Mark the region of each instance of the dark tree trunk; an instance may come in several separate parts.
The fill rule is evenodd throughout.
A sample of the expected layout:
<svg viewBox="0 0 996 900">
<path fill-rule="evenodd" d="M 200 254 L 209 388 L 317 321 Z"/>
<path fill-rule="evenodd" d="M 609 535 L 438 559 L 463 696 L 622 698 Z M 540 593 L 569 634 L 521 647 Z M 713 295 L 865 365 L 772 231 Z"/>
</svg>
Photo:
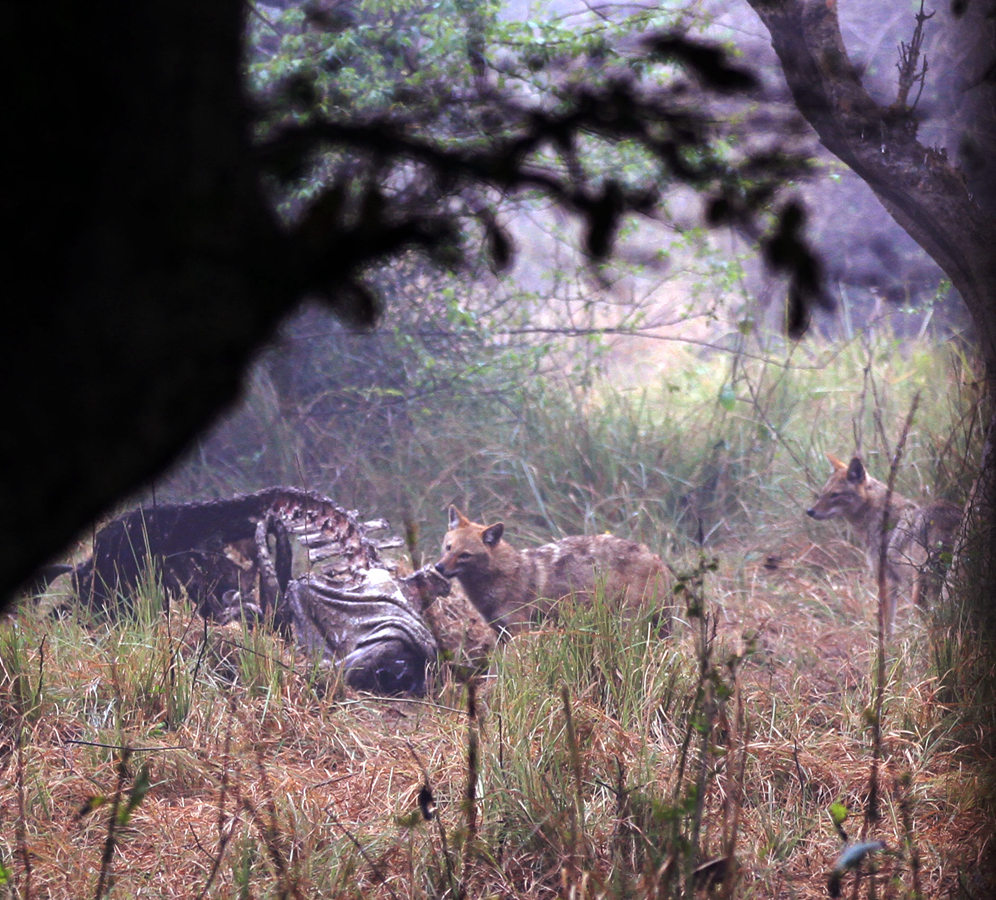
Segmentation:
<svg viewBox="0 0 996 900">
<path fill-rule="evenodd" d="M 162 468 L 211 417 L 237 394 L 242 363 L 296 299 L 296 287 L 279 277 L 281 236 L 263 202 L 250 146 L 249 117 L 240 77 L 244 4 L 238 0 L 88 4 L 44 2 L 3 4 L 0 79 L 7 87 L 3 215 L 15 231 L 4 240 L 7 323 L 0 331 L 0 379 L 8 406 L 0 437 L 0 591 L 5 593 L 86 522 Z"/>
</svg>

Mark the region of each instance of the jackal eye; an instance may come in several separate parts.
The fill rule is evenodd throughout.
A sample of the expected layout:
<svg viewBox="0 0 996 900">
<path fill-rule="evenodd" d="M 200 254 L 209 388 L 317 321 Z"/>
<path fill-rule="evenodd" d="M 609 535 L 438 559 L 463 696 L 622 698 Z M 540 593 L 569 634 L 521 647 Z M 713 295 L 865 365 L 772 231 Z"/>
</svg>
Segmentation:
<svg viewBox="0 0 996 900">
<path fill-rule="evenodd" d="M 459 560 L 468 559 L 471 557 L 471 553 L 467 551 L 463 551 L 457 555 Z"/>
<path fill-rule="evenodd" d="M 444 549 L 445 552 L 449 552 L 452 548 L 452 546 L 450 543 L 446 543 Z"/>
</svg>

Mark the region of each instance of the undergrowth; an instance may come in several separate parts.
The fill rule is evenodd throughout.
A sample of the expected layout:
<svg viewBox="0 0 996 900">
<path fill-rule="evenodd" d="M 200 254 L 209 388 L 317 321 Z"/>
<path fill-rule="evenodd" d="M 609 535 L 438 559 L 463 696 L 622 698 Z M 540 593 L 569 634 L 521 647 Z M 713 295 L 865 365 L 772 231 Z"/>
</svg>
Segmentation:
<svg viewBox="0 0 996 900">
<path fill-rule="evenodd" d="M 0 841 L 2 857 L 15 896 L 534 897 L 819 897 L 844 845 L 833 819 L 849 838 L 885 842 L 842 878 L 863 885 L 860 896 L 912 896 L 915 879 L 930 897 L 974 877 L 970 861 L 987 815 L 983 771 L 972 768 L 972 748 L 933 692 L 925 627 L 911 615 L 891 658 L 884 704 L 879 819 L 863 825 L 871 768 L 869 719 L 875 647 L 859 574 L 842 581 L 832 571 L 788 572 L 691 554 L 681 569 L 676 634 L 661 640 L 645 622 L 622 620 L 600 601 L 565 607 L 559 624 L 514 638 L 497 651 L 490 673 L 464 684 L 441 677 L 428 700 L 383 699 L 316 687 L 313 668 L 265 626 L 248 635 L 240 624 L 203 626 L 182 603 L 164 613 L 161 596 L 139 601 L 131 618 L 101 623 L 75 611 L 56 621 L 27 610 L 0 630 L 0 664 L 6 775 L 0 803 L 13 828 Z M 822 594 L 824 616 L 785 603 L 774 586 Z M 743 590 L 744 566 L 758 579 Z"/>
<path fill-rule="evenodd" d="M 558 622 L 499 646 L 488 673 L 462 683 L 443 672 L 426 700 L 377 698 L 353 693 L 266 627 L 205 624 L 187 604 L 163 597 L 151 572 L 127 616 L 109 617 L 62 598 L 60 615 L 29 608 L 0 624 L 0 808 L 11 827 L 0 836 L 0 874 L 10 897 L 124 897 L 814 897 L 826 896 L 836 864 L 841 889 L 856 897 L 989 896 L 982 856 L 994 801 L 980 741 L 964 726 L 966 691 L 953 694 L 948 677 L 964 651 L 955 627 L 943 634 L 906 608 L 885 661 L 880 715 L 873 713 L 877 670 L 873 587 L 861 557 L 832 523 L 813 523 L 801 514 L 829 470 L 822 454 L 861 451 L 871 471 L 884 478 L 917 386 L 943 382 L 947 391 L 925 399 L 908 434 L 896 489 L 962 501 L 979 436 L 966 362 L 950 347 L 933 350 L 856 342 L 830 351 L 795 349 L 777 363 L 741 355 L 717 362 L 693 358 L 639 390 L 623 392 L 599 384 L 579 392 L 532 385 L 519 404 L 485 420 L 484 407 L 459 400 L 363 454 L 341 427 L 324 464 L 301 479 L 342 503 L 413 526 L 416 554 L 432 559 L 448 501 L 478 518 L 503 519 L 513 545 L 573 532 L 614 531 L 646 541 L 665 556 L 679 584 L 675 633 L 662 640 L 644 620 L 624 621 L 603 603 L 568 605 Z M 274 479 L 244 470 L 234 488 L 251 488 Z M 171 484 L 205 478 L 194 461 Z"/>
</svg>

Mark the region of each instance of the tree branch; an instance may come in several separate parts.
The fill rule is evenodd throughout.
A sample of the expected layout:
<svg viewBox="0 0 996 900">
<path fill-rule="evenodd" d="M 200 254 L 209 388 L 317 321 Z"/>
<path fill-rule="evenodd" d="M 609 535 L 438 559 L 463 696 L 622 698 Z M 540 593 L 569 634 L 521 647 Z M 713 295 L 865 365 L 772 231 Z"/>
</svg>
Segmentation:
<svg viewBox="0 0 996 900">
<path fill-rule="evenodd" d="M 796 105 L 816 131 L 822 144 L 857 173 L 871 188 L 893 218 L 922 246 L 946 273 L 967 304 L 978 327 L 981 346 L 991 373 L 996 373 L 996 299 L 992 295 L 992 286 L 996 281 L 996 267 L 991 250 L 996 220 L 970 193 L 961 171 L 950 163 L 944 149 L 923 146 L 916 138 L 916 129 L 905 106 L 880 107 L 864 88 L 857 69 L 849 60 L 840 31 L 835 3 L 818 0 L 747 0 L 767 28 Z"/>
</svg>

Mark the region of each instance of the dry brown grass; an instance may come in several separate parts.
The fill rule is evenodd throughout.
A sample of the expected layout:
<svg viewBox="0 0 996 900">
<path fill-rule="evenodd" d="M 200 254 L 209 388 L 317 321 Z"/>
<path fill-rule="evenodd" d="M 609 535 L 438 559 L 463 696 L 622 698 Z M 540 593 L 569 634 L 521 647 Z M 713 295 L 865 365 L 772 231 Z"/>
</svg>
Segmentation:
<svg viewBox="0 0 996 900">
<path fill-rule="evenodd" d="M 825 875 L 842 847 L 826 812 L 833 801 L 843 802 L 855 817 L 844 825 L 852 839 L 864 833 L 862 816 L 868 794 L 871 764 L 871 736 L 864 720 L 871 705 L 875 647 L 874 606 L 869 579 L 853 549 L 842 545 L 840 561 L 854 564 L 850 576 L 826 564 L 768 571 L 759 565 L 751 574 L 751 591 L 724 599 L 724 619 L 732 632 L 745 625 L 759 629 L 760 665 L 746 667 L 742 689 L 753 725 L 746 779 L 749 800 L 744 810 L 742 846 L 755 849 L 742 855 L 757 868 L 745 880 L 757 879 L 765 886 L 757 896 L 826 897 Z M 881 855 L 881 878 L 895 874 L 900 883 L 879 885 L 879 896 L 911 896 L 912 878 L 903 845 L 907 838 L 900 807 L 907 793 L 913 813 L 912 839 L 920 856 L 920 885 L 923 897 L 984 897 L 990 888 L 979 887 L 980 866 L 992 867 L 989 833 L 992 825 L 991 788 L 981 787 L 993 774 L 988 760 L 980 759 L 935 700 L 935 682 L 927 674 L 924 626 L 914 610 L 907 608 L 895 664 L 891 668 L 883 730 L 884 764 L 880 772 L 882 819 L 869 825 L 868 838 L 882 839 L 892 852 Z M 783 859 L 766 850 L 774 820 L 791 828 Z M 960 882 L 974 887 L 975 893 L 961 893 Z M 800 558 L 813 559 L 808 549 Z"/>
<path fill-rule="evenodd" d="M 112 897 L 198 898 L 247 896 L 468 897 L 653 896 L 662 884 L 639 835 L 652 835 L 652 803 L 682 796 L 675 769 L 692 707 L 678 695 L 662 713 L 650 700 L 628 724 L 606 704 L 600 687 L 568 683 L 568 709 L 551 679 L 548 689 L 515 674 L 572 639 L 552 630 L 518 638 L 500 651 L 499 672 L 480 681 L 479 722 L 468 721 L 464 687 L 444 677 L 429 701 L 361 698 L 317 677 L 274 637 L 254 643 L 279 661 L 269 676 L 247 686 L 233 652 L 247 639 L 236 629 L 211 629 L 207 648 L 180 614 L 154 625 L 146 646 L 172 649 L 188 673 L 202 655 L 189 712 L 174 729 L 163 729 L 166 691 L 138 696 L 127 660 L 139 653 L 113 629 L 92 630 L 27 614 L 5 625 L 0 687 L 3 718 L 0 799 L 3 821 L 23 826 L 23 839 L 9 826 L 0 843 L 16 897 L 95 897 L 111 804 L 79 814 L 93 796 L 113 797 L 121 751 L 88 743 L 131 746 L 124 789 L 147 762 L 153 786 L 128 823 L 120 827 L 111 864 Z M 716 618 L 715 660 L 755 647 L 739 670 L 740 721 L 734 696 L 711 722 L 709 763 L 700 830 L 702 860 L 718 856 L 734 827 L 739 874 L 733 897 L 825 898 L 827 874 L 842 847 L 827 810 L 838 801 L 851 811 L 846 830 L 887 844 L 855 895 L 853 874 L 845 877 L 845 895 L 897 897 L 912 897 L 911 838 L 923 897 L 988 897 L 983 871 L 991 861 L 991 767 L 951 711 L 941 708 L 928 669 L 924 625 L 906 609 L 887 684 L 879 822 L 862 825 L 873 755 L 864 711 L 871 705 L 875 647 L 869 580 L 853 547 L 779 542 L 779 548 L 726 546 L 705 590 Z M 467 816 L 468 732 L 480 730 L 475 821 Z M 676 634 L 684 690 L 693 681 L 695 643 L 689 626 Z M 419 796 L 427 778 L 439 817 L 428 823 L 419 815 Z M 10 651 L 13 631 L 23 654 Z"/>
</svg>

